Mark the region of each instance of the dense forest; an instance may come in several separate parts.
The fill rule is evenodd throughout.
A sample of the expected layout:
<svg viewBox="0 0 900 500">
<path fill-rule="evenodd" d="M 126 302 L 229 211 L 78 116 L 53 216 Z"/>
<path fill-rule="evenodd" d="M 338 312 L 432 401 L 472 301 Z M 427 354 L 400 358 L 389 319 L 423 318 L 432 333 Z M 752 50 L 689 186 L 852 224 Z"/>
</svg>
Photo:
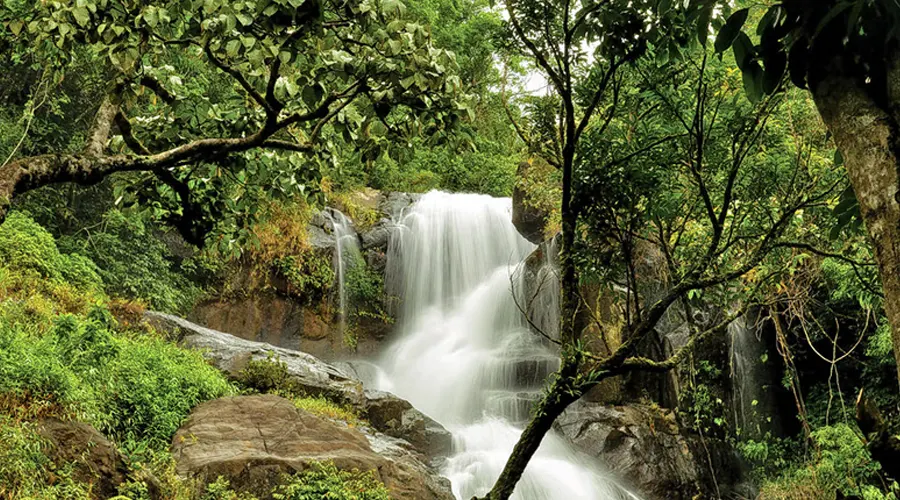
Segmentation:
<svg viewBox="0 0 900 500">
<path fill-rule="evenodd" d="M 0 25 L 0 499 L 416 499 L 898 499 L 900 487 L 900 1 L 875 0 L 1 0 Z"/>
</svg>

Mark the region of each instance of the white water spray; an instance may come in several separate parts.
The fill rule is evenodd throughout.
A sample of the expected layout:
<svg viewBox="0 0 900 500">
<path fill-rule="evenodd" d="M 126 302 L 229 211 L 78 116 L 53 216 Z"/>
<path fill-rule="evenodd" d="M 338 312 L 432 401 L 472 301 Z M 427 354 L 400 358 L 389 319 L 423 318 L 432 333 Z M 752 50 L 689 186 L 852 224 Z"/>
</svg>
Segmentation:
<svg viewBox="0 0 900 500">
<path fill-rule="evenodd" d="M 430 192 L 397 219 L 398 226 L 391 239 L 388 257 L 388 291 L 400 296 L 399 339 L 385 354 L 380 364 L 383 370 L 379 389 L 394 392 L 446 426 L 454 434 L 454 453 L 442 471 L 452 482 L 454 494 L 462 500 L 486 493 L 501 473 L 548 375 L 558 366 L 558 360 L 526 326 L 523 315 L 513 300 L 512 289 L 520 290 L 518 267 L 535 247 L 521 237 L 511 223 L 511 201 L 480 195 Z M 518 500 L 582 499 L 596 500 L 634 498 L 598 470 L 598 466 L 572 450 L 559 438 L 549 433 L 527 468 L 512 497 Z"/>
<path fill-rule="evenodd" d="M 330 209 L 324 213 L 332 225 L 335 242 L 334 267 L 336 272 L 338 309 L 340 318 L 340 326 L 342 334 L 346 327 L 347 309 L 347 301 L 345 285 L 347 272 L 359 263 L 361 256 L 357 233 L 353 227 L 352 222 L 344 214 L 337 210 Z"/>
</svg>

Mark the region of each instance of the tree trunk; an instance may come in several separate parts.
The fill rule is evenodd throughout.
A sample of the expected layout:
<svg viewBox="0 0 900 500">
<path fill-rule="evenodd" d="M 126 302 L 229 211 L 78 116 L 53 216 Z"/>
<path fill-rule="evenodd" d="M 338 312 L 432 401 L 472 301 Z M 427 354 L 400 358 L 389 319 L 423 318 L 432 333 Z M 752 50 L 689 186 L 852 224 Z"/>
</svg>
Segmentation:
<svg viewBox="0 0 900 500">
<path fill-rule="evenodd" d="M 560 414 L 571 404 L 579 399 L 585 390 L 573 388 L 572 384 L 574 377 L 571 373 L 571 360 L 560 369 L 558 378 L 554 381 L 547 394 L 541 401 L 535 411 L 534 416 L 525 429 L 516 444 L 500 476 L 495 483 L 492 489 L 482 500 L 507 500 L 513 493 L 516 485 L 521 478 L 529 462 L 539 447 L 543 438 L 551 429 L 553 423 Z"/>
<path fill-rule="evenodd" d="M 888 61 L 886 82 L 862 83 L 861 78 L 843 74 L 839 57 L 833 60 L 823 78 L 811 86 L 813 97 L 823 120 L 831 132 L 843 157 L 878 264 L 884 293 L 884 308 L 892 328 L 892 337 L 899 381 L 900 377 L 900 202 L 900 185 L 897 180 L 900 167 L 900 85 L 900 54 L 895 53 L 892 61 Z"/>
</svg>

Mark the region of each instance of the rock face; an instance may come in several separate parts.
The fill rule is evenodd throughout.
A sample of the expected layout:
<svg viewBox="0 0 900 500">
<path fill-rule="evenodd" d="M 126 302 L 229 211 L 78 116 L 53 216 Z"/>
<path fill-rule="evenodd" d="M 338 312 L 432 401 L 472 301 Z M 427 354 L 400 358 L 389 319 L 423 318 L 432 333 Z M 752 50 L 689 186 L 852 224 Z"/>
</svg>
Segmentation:
<svg viewBox="0 0 900 500">
<path fill-rule="evenodd" d="M 215 298 L 201 302 L 189 314 L 191 320 L 218 330 L 226 331 L 245 339 L 269 343 L 281 347 L 307 352 L 324 359 L 332 360 L 344 358 L 351 354 L 366 356 L 379 352 L 381 341 L 390 334 L 391 324 L 378 318 L 366 316 L 361 318 L 356 326 L 357 338 L 352 348 L 345 343 L 343 332 L 334 313 L 336 292 L 315 304 L 307 304 L 292 296 L 285 281 L 276 276 L 268 276 L 268 282 L 245 269 L 241 268 L 234 271 L 230 279 L 238 288 L 255 291 L 242 296 Z M 378 274 L 384 275 L 386 269 L 387 253 L 391 232 L 395 225 L 391 218 L 416 201 L 419 195 L 395 192 L 383 193 L 368 189 L 352 195 L 356 204 L 376 210 L 380 217 L 377 223 L 358 235 L 360 250 L 367 266 Z M 307 239 L 311 247 L 323 255 L 336 257 L 336 241 L 332 224 L 325 210 L 313 214 L 307 228 Z"/>
<path fill-rule="evenodd" d="M 545 227 L 549 219 L 549 214 L 542 211 L 529 205 L 525 202 L 526 194 L 517 184 L 514 188 L 512 196 L 512 222 L 521 235 L 534 244 L 540 244 L 545 238 Z M 523 162 L 519 164 L 516 175 L 517 178 L 527 178 L 532 165 L 528 162 Z"/>
<path fill-rule="evenodd" d="M 366 391 L 366 418 L 373 427 L 386 434 L 407 441 L 417 450 L 429 457 L 443 457 L 450 453 L 452 446 L 452 435 L 441 425 L 426 415 L 416 409 L 407 401 L 383 391 Z"/>
<path fill-rule="evenodd" d="M 730 493 L 747 493 L 749 487 L 742 482 L 742 466 L 736 454 L 723 442 L 711 439 L 701 442 L 699 436 L 690 435 L 680 429 L 673 412 L 656 408 L 638 406 L 610 407 L 596 403 L 578 402 L 565 411 L 553 425 L 561 435 L 580 450 L 602 461 L 615 473 L 649 499 L 686 500 L 697 498 L 728 498 Z"/>
<path fill-rule="evenodd" d="M 351 406 L 367 419 L 376 430 L 388 435 L 406 441 L 399 444 L 412 449 L 430 459 L 440 458 L 449 453 L 451 445 L 451 435 L 439 424 L 414 408 L 410 403 L 387 392 L 375 391 L 363 391 L 362 383 L 347 372 L 305 353 L 277 347 L 263 343 L 250 341 L 197 325 L 181 318 L 163 313 L 147 311 L 144 318 L 156 329 L 165 332 L 183 346 L 202 350 L 204 356 L 217 368 L 233 376 L 237 375 L 251 360 L 264 360 L 272 356 L 285 363 L 290 379 L 310 395 L 320 395 L 337 402 Z"/>
<path fill-rule="evenodd" d="M 74 479 L 79 482 L 92 485 L 93 498 L 102 499 L 116 497 L 118 486 L 128 480 L 128 470 L 123 457 L 112 443 L 99 432 L 88 424 L 74 421 L 65 421 L 54 418 L 41 420 L 38 431 L 48 444 L 47 455 L 56 465 L 75 463 Z M 149 476 L 144 478 L 152 498 L 160 498 L 159 488 L 155 479 Z"/>
<path fill-rule="evenodd" d="M 173 439 L 172 451 L 180 475 L 198 478 L 203 484 L 213 481 L 219 476 L 225 476 L 236 490 L 253 492 L 262 498 L 272 498 L 269 493 L 281 474 L 305 470 L 312 462 L 331 461 L 340 469 L 373 470 L 389 489 L 393 498 L 415 500 L 453 500 L 448 481 L 436 475 L 413 454 L 394 444 L 390 438 L 349 428 L 338 423 L 296 409 L 289 400 L 270 395 L 216 399 L 199 405 Z"/>
<path fill-rule="evenodd" d="M 336 368 L 307 353 L 281 348 L 265 343 L 250 341 L 225 333 L 200 326 L 178 317 L 158 312 L 147 311 L 144 318 L 156 329 L 167 333 L 185 347 L 202 350 L 204 355 L 214 366 L 231 375 L 235 375 L 243 369 L 249 360 L 264 360 L 272 355 L 286 364 L 289 375 L 304 390 L 311 395 L 321 395 L 333 400 L 359 408 L 364 408 L 365 400 L 361 383 L 351 378 Z"/>
</svg>

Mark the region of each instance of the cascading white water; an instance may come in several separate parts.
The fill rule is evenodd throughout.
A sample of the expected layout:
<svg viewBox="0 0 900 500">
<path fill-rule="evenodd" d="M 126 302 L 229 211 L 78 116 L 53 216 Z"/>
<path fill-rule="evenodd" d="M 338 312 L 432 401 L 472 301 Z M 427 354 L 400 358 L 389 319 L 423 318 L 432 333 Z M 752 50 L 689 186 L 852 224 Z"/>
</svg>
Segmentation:
<svg viewBox="0 0 900 500">
<path fill-rule="evenodd" d="M 768 431 L 778 435 L 780 427 L 776 406 L 774 385 L 778 382 L 769 366 L 766 346 L 762 340 L 757 329 L 747 318 L 742 316 L 729 324 L 727 328 L 729 343 L 730 372 L 732 389 L 732 406 L 735 425 L 741 439 L 763 439 Z"/>
<path fill-rule="evenodd" d="M 558 366 L 558 360 L 529 329 L 513 298 L 521 263 L 535 247 L 521 237 L 511 223 L 511 201 L 480 195 L 430 192 L 397 218 L 397 229 L 391 237 L 388 258 L 388 289 L 400 296 L 399 339 L 382 357 L 379 389 L 392 391 L 447 427 L 454 434 L 454 453 L 442 471 L 452 482 L 454 494 L 462 500 L 487 492 L 500 474 L 547 376 Z M 514 498 L 521 500 L 634 498 L 556 436 L 548 434 L 515 490 Z"/>
<path fill-rule="evenodd" d="M 330 209 L 325 211 L 325 215 L 332 225 L 335 244 L 334 262 L 337 286 L 337 299 L 341 330 L 345 330 L 347 313 L 346 281 L 346 274 L 352 267 L 357 265 L 361 257 L 358 238 L 351 221 L 344 214 L 337 210 Z"/>
</svg>

